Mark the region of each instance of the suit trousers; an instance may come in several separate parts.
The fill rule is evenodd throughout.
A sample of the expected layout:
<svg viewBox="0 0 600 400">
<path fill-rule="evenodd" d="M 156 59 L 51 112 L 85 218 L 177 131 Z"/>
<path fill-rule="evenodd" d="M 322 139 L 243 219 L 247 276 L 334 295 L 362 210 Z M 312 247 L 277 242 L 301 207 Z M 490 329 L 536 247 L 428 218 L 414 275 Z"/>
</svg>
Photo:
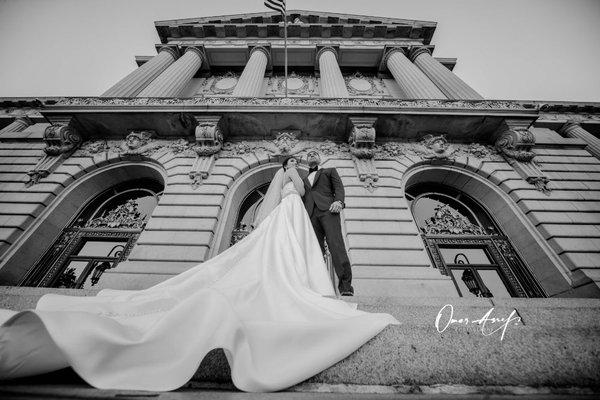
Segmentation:
<svg viewBox="0 0 600 400">
<path fill-rule="evenodd" d="M 324 241 L 326 241 L 331 254 L 334 268 L 339 280 L 338 288 L 340 292 L 351 290 L 352 272 L 341 230 L 341 220 L 339 214 L 332 213 L 328 210 L 323 211 L 314 206 L 310 219 L 323 254 L 325 253 L 324 245 Z"/>
</svg>

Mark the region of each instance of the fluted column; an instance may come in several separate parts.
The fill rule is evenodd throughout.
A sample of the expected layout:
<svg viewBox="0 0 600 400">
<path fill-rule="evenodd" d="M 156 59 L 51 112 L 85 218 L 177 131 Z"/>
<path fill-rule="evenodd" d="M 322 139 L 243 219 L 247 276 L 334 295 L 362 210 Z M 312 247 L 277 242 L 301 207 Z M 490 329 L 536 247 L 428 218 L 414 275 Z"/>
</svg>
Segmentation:
<svg viewBox="0 0 600 400">
<path fill-rule="evenodd" d="M 177 51 L 170 47 L 162 47 L 157 55 L 132 72 L 106 91 L 99 97 L 134 97 L 141 91 L 174 62 L 177 58 Z"/>
<path fill-rule="evenodd" d="M 411 50 L 410 55 L 410 59 L 444 94 L 450 99 L 461 99 L 482 100 L 483 97 L 442 64 L 431 56 L 430 52 L 427 48 L 422 47 Z"/>
<path fill-rule="evenodd" d="M 26 116 L 18 116 L 14 121 L 2 129 L 0 131 L 0 135 L 7 132 L 18 132 L 22 131 L 31 125 L 32 125 L 32 122 L 30 118 Z"/>
<path fill-rule="evenodd" d="M 252 48 L 249 59 L 246 64 L 237 84 L 233 92 L 233 96 L 240 97 L 255 97 L 260 96 L 266 69 L 270 56 L 269 52 L 266 48 L 259 46 Z"/>
<path fill-rule="evenodd" d="M 174 63 L 170 66 L 136 96 L 139 97 L 177 97 L 189 83 L 202 64 L 203 56 L 199 49 L 192 47 L 188 47 L 183 55 Z"/>
<path fill-rule="evenodd" d="M 446 99 L 446 97 L 425 74 L 406 57 L 402 49 L 396 48 L 387 53 L 385 61 L 387 67 L 391 72 L 394 78 L 408 99 Z"/>
<path fill-rule="evenodd" d="M 559 129 L 559 133 L 569 138 L 578 138 L 582 140 L 587 143 L 587 150 L 593 155 L 600 160 L 600 139 L 599 139 L 584 129 L 580 124 L 576 122 L 571 121 L 566 123 Z"/>
<path fill-rule="evenodd" d="M 320 50 L 317 55 L 320 73 L 320 96 L 323 97 L 344 98 L 348 98 L 349 94 L 338 63 L 336 50 L 330 47 L 327 47 Z"/>
</svg>

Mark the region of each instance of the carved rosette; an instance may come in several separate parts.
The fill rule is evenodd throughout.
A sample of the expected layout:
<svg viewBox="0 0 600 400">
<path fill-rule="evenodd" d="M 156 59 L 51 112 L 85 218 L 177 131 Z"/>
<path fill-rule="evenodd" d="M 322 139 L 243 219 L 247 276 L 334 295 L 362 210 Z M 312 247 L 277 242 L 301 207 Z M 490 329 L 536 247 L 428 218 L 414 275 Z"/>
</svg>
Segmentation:
<svg viewBox="0 0 600 400">
<path fill-rule="evenodd" d="M 29 180 L 25 185 L 30 186 L 36 184 L 43 178 L 49 175 L 56 169 L 63 159 L 67 158 L 80 146 L 83 141 L 81 135 L 68 123 L 60 123 L 54 124 L 46 128 L 43 138 L 46 145 L 42 159 L 37 163 L 33 169 L 27 172 Z"/>
<path fill-rule="evenodd" d="M 215 162 L 217 153 L 223 148 L 223 135 L 218 125 L 219 121 L 221 117 L 217 116 L 195 116 L 198 123 L 195 129 L 196 144 L 191 147 L 197 156 L 193 164 L 189 173 L 192 186 L 194 189 L 200 186 L 204 180 L 208 178 Z"/>
<path fill-rule="evenodd" d="M 536 142 L 533 133 L 516 121 L 506 120 L 509 129 L 502 132 L 495 144 L 497 150 L 515 170 L 519 175 L 538 190 L 548 195 L 551 189 L 548 187 L 549 179 L 539 167 L 535 161 L 535 153 L 531 151 Z"/>
</svg>

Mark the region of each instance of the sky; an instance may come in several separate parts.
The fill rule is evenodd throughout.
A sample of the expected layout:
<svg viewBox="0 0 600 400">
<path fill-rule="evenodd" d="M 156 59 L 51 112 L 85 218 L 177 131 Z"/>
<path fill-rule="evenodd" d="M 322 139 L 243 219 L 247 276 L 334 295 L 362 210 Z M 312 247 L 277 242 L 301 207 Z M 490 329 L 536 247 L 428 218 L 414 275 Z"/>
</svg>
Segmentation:
<svg viewBox="0 0 600 400">
<path fill-rule="evenodd" d="M 434 57 L 457 57 L 455 73 L 487 99 L 501 99 L 600 102 L 600 0 L 307 0 L 287 0 L 288 9 L 326 11 L 433 21 L 438 23 L 432 42 L 435 46 Z M 154 43 L 160 43 L 153 22 L 158 20 L 268 11 L 259 0 L 0 0 L 0 97 L 87 96 L 97 96 L 137 67 L 133 58 L 137 55 L 155 55 Z"/>
</svg>

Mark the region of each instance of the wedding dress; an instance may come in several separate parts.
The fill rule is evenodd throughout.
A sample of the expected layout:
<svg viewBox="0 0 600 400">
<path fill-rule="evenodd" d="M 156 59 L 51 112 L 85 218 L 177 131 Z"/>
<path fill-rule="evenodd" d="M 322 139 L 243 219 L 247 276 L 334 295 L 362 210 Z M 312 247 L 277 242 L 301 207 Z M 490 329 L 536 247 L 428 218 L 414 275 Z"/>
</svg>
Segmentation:
<svg viewBox="0 0 600 400">
<path fill-rule="evenodd" d="M 103 290 L 94 297 L 76 297 L 48 294 L 39 299 L 36 310 L 19 312 L 3 310 L 0 318 L 0 380 L 45 373 L 70 366 L 89 384 L 102 389 L 149 390 L 175 390 L 190 380 L 204 357 L 211 349 L 222 348 L 230 365 L 232 381 L 241 390 L 255 392 L 282 390 L 305 380 L 345 358 L 387 326 L 398 323 L 391 315 L 362 312 L 347 302 L 323 296 L 333 296 L 334 292 L 311 224 L 300 197 L 291 182 L 283 186 L 280 202 L 250 235 L 219 255 L 153 287 L 143 290 Z"/>
</svg>

